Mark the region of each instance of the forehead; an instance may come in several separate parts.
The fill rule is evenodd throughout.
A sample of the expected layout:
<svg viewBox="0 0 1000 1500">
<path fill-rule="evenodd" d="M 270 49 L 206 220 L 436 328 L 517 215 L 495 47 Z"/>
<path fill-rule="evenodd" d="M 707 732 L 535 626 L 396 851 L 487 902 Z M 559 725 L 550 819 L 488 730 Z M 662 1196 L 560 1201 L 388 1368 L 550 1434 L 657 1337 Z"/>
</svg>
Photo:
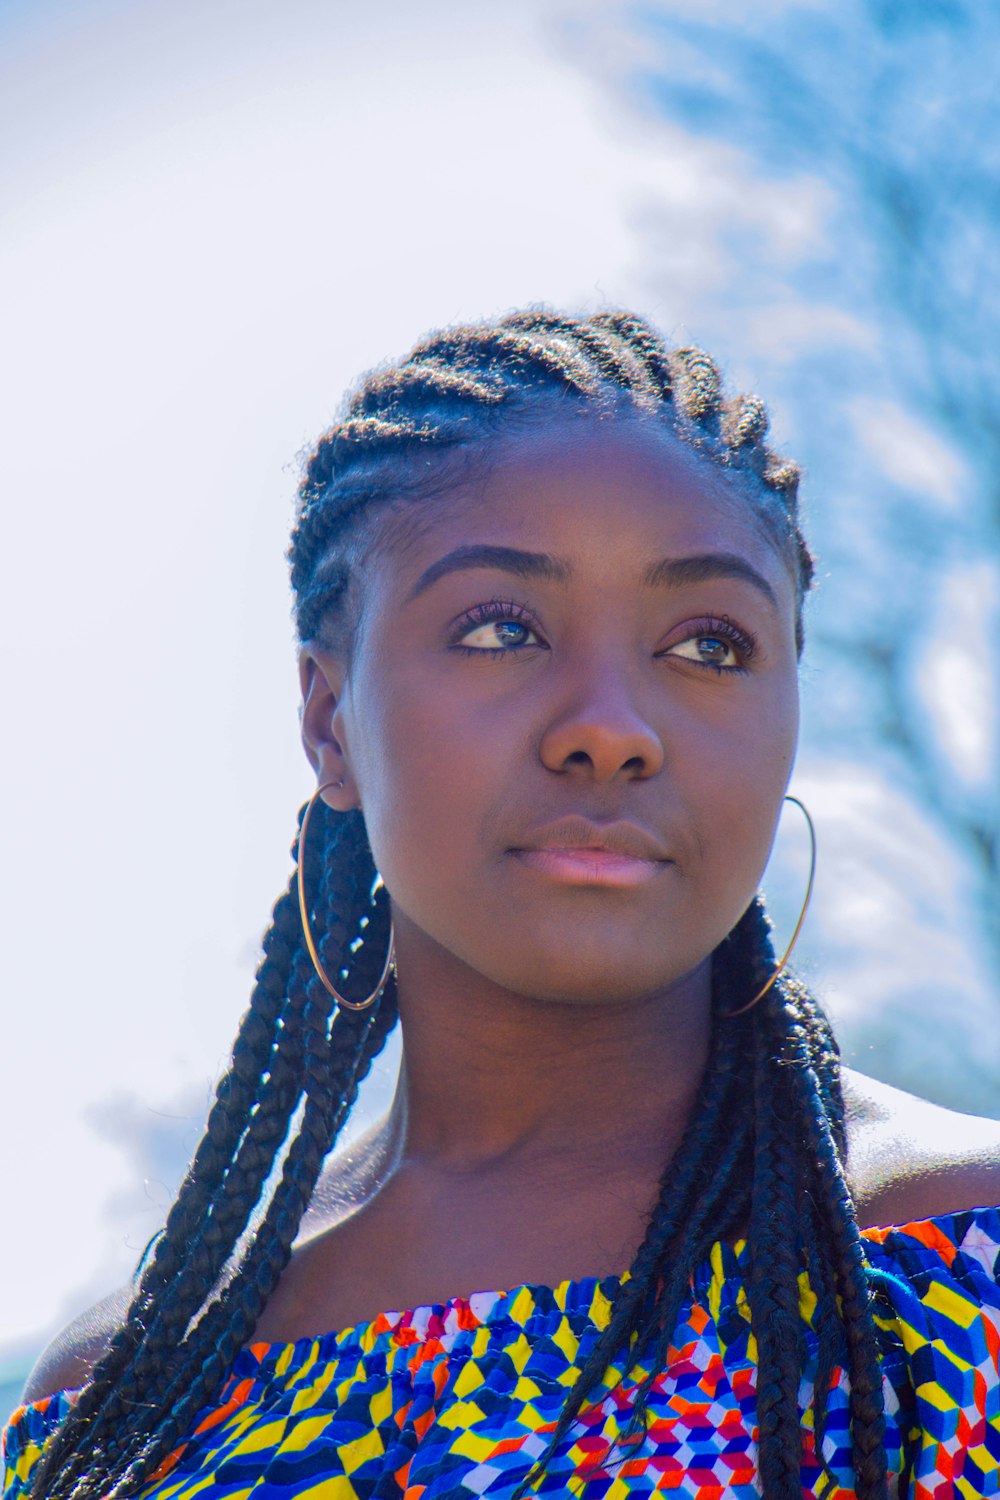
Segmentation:
<svg viewBox="0 0 1000 1500">
<path fill-rule="evenodd" d="M 576 418 L 503 436 L 463 454 L 444 486 L 423 502 L 392 507 L 383 518 L 377 550 L 388 565 L 368 571 L 363 592 L 381 593 L 380 584 L 396 588 L 418 578 L 426 567 L 455 547 L 482 542 L 540 550 L 568 563 L 570 575 L 627 584 L 663 557 L 718 552 L 744 557 L 773 583 L 776 593 L 794 609 L 795 586 L 791 560 L 763 509 L 741 481 L 695 451 L 661 423 L 648 420 L 597 420 Z"/>
</svg>

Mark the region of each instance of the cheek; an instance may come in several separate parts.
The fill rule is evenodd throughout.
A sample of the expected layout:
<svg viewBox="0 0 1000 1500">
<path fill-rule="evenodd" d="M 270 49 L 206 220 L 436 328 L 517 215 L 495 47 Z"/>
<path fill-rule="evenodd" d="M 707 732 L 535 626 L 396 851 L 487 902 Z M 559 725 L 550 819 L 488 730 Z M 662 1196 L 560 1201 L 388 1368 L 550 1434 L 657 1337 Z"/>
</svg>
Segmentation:
<svg viewBox="0 0 1000 1500">
<path fill-rule="evenodd" d="M 362 715 L 366 733 L 358 740 L 356 757 L 363 810 L 375 861 L 390 893 L 408 910 L 419 894 L 419 906 L 432 908 L 434 893 L 462 874 L 466 863 L 462 851 L 481 840 L 485 808 L 489 807 L 497 757 L 506 749 L 484 733 L 481 722 L 467 714 L 449 713 L 447 702 L 436 701 L 427 685 L 420 686 L 414 678 L 384 681 L 376 703 L 367 702 Z"/>
<path fill-rule="evenodd" d="M 699 830 L 700 853 L 704 854 L 706 871 L 722 887 L 730 889 L 738 918 L 756 888 L 768 860 L 781 813 L 783 799 L 794 764 L 798 730 L 798 699 L 794 689 L 776 693 L 759 705 L 752 717 L 743 717 L 705 737 L 698 754 L 691 757 L 688 791 L 692 825 Z"/>
</svg>

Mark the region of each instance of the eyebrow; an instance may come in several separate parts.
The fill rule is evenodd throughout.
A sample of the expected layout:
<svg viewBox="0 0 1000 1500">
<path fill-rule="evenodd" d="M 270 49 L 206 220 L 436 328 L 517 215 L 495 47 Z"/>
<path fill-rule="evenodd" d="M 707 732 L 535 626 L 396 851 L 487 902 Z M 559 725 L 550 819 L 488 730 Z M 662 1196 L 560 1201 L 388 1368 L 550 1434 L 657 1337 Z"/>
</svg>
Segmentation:
<svg viewBox="0 0 1000 1500">
<path fill-rule="evenodd" d="M 522 578 L 562 583 L 568 582 L 572 576 L 572 567 L 548 554 L 490 544 L 476 544 L 459 547 L 430 565 L 420 576 L 410 593 L 407 602 L 411 602 L 441 578 L 453 572 L 475 569 L 491 569 L 506 572 Z M 750 583 L 777 609 L 778 603 L 774 589 L 764 576 L 740 555 L 726 552 L 713 552 L 677 558 L 666 558 L 651 566 L 643 576 L 643 584 L 649 588 L 692 585 L 722 578 L 735 578 Z"/>
<path fill-rule="evenodd" d="M 763 594 L 774 608 L 778 609 L 778 601 L 774 589 L 764 576 L 739 554 L 713 552 L 674 559 L 665 559 L 648 569 L 643 582 L 651 588 L 664 585 L 677 586 L 702 583 L 717 578 L 735 578 L 748 582 Z"/>
<path fill-rule="evenodd" d="M 547 554 L 489 544 L 475 544 L 457 548 L 429 566 L 421 575 L 408 597 L 408 602 L 414 600 L 440 578 L 455 571 L 480 568 L 499 570 L 524 578 L 532 578 L 550 582 L 568 582 L 572 573 L 570 567 Z"/>
</svg>

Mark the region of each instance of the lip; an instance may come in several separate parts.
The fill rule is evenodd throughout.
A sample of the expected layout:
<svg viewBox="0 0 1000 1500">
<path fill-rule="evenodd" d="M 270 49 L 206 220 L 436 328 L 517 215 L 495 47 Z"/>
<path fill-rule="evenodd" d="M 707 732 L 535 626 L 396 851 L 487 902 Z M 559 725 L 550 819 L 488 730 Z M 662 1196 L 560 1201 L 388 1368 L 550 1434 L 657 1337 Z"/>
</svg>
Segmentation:
<svg viewBox="0 0 1000 1500">
<path fill-rule="evenodd" d="M 520 862 L 544 876 L 564 883 L 619 888 L 632 888 L 653 879 L 672 863 L 664 846 L 647 830 L 627 822 L 599 824 L 578 816 L 572 816 L 532 831 L 521 845 L 510 850 Z"/>
</svg>

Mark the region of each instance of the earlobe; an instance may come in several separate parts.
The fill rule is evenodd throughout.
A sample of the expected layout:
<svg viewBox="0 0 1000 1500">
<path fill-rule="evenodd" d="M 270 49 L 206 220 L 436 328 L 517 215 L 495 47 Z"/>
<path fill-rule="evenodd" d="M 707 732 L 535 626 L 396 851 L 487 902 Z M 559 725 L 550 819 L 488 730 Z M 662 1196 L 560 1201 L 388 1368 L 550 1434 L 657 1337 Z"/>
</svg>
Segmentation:
<svg viewBox="0 0 1000 1500">
<path fill-rule="evenodd" d="M 302 701 L 300 712 L 300 731 L 306 756 L 316 775 L 319 784 L 340 783 L 340 789 L 329 793 L 325 799 L 333 806 L 344 800 L 344 809 L 357 805 L 357 797 L 344 746 L 333 731 L 333 721 L 343 687 L 344 674 L 340 664 L 335 657 L 314 647 L 303 647 L 299 654 L 299 672 Z"/>
</svg>

